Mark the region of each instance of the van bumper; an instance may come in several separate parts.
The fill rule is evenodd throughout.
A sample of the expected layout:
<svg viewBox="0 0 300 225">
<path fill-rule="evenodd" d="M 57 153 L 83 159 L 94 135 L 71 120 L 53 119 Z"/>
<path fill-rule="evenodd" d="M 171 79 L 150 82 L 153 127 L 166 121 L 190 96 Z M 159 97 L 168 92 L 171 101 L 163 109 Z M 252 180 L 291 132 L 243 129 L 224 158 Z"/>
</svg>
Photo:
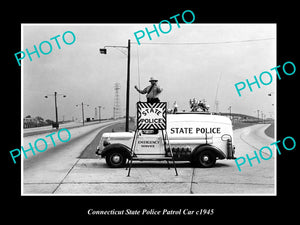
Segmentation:
<svg viewBox="0 0 300 225">
<path fill-rule="evenodd" d="M 96 149 L 96 153 L 95 151 L 96 156 L 103 158 L 102 154 L 103 150 L 102 148 L 102 151 L 99 145 L 98 145 Z"/>
</svg>

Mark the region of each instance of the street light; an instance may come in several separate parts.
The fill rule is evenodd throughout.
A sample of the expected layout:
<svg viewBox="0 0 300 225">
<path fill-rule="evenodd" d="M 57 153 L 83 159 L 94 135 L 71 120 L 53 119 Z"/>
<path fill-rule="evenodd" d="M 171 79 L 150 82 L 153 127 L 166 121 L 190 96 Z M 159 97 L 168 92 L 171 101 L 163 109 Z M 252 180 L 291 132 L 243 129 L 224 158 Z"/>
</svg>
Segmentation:
<svg viewBox="0 0 300 225">
<path fill-rule="evenodd" d="M 107 54 L 107 49 L 103 48 L 100 48 L 100 54 Z"/>
<path fill-rule="evenodd" d="M 45 98 L 48 98 L 48 96 L 54 96 L 55 98 L 55 108 L 56 122 L 52 124 L 53 128 L 55 127 L 57 129 L 59 128 L 58 117 L 57 102 L 57 96 L 63 96 L 65 99 L 66 95 L 61 94 L 57 94 L 57 92 L 54 92 L 54 95 L 46 95 Z"/>
<path fill-rule="evenodd" d="M 101 121 L 101 108 L 104 109 L 106 108 L 101 106 L 100 106 L 96 106 L 99 108 L 99 124 Z"/>
<path fill-rule="evenodd" d="M 111 47 L 112 48 L 127 48 L 128 51 L 127 56 L 127 83 L 126 100 L 126 116 L 125 131 L 128 132 L 129 130 L 129 100 L 130 82 L 130 39 L 128 39 L 128 46 L 104 46 L 104 48 L 100 48 L 100 54 L 107 54 L 107 48 Z"/>
<path fill-rule="evenodd" d="M 82 101 L 81 105 L 82 109 L 82 117 L 83 127 L 84 125 L 84 105 L 89 106 L 88 104 L 84 104 Z M 77 103 L 76 107 L 80 106 L 78 104 Z"/>
<path fill-rule="evenodd" d="M 261 113 L 262 123 L 264 123 L 264 114 L 262 110 Z"/>
<path fill-rule="evenodd" d="M 229 106 L 228 111 L 229 109 L 230 120 L 232 120 L 232 113 L 231 112 L 232 106 Z"/>
<path fill-rule="evenodd" d="M 272 93 L 268 93 L 268 96 L 272 96 L 272 94 L 276 93 L 274 92 L 270 92 Z M 272 106 L 274 106 L 274 103 L 272 103 Z"/>
</svg>

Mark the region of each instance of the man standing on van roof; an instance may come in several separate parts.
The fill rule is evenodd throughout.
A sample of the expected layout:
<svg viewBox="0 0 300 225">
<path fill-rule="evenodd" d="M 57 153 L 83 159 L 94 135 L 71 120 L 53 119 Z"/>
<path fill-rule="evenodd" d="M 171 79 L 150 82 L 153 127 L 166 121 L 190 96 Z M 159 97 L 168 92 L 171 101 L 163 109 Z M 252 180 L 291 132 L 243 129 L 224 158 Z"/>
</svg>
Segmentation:
<svg viewBox="0 0 300 225">
<path fill-rule="evenodd" d="M 140 91 L 136 85 L 135 84 L 135 88 L 139 93 L 144 94 L 146 94 L 147 102 L 151 103 L 155 103 L 160 102 L 160 99 L 158 97 L 160 93 L 161 93 L 163 89 L 158 86 L 157 83 L 158 80 L 152 77 L 151 77 L 149 81 L 152 84 L 141 90 Z"/>
</svg>

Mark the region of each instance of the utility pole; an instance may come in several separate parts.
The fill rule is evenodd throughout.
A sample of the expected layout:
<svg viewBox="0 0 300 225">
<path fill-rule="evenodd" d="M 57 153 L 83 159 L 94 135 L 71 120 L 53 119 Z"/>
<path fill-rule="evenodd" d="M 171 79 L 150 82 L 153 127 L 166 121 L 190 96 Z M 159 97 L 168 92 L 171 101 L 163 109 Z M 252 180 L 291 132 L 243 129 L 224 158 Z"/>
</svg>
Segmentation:
<svg viewBox="0 0 300 225">
<path fill-rule="evenodd" d="M 218 95 L 218 91 L 221 78 L 222 74 L 221 72 L 220 74 L 217 87 L 215 99 L 215 112 L 218 113 L 219 113 L 219 106 Z"/>
<path fill-rule="evenodd" d="M 84 125 L 84 115 L 83 102 L 82 104 L 82 115 L 83 127 Z"/>
<path fill-rule="evenodd" d="M 54 92 L 55 102 L 55 109 L 56 121 L 57 126 L 58 124 L 58 117 L 57 104 L 57 92 Z M 58 127 L 57 128 L 58 130 Z"/>
<path fill-rule="evenodd" d="M 119 92 L 120 88 L 120 83 L 115 83 L 114 88 L 115 92 L 114 101 L 114 111 L 113 118 L 116 119 L 120 117 L 121 117 L 121 113 L 120 98 Z"/>
<path fill-rule="evenodd" d="M 103 106 L 98 106 L 99 110 L 99 124 L 101 121 L 101 107 Z"/>
<path fill-rule="evenodd" d="M 97 115 L 97 107 L 95 107 L 95 113 L 94 120 L 96 120 L 98 116 Z"/>
<path fill-rule="evenodd" d="M 59 127 L 58 119 L 58 115 L 57 100 L 57 96 L 63 96 L 65 99 L 66 95 L 60 94 L 58 94 L 55 90 L 54 95 L 46 95 L 45 98 L 48 98 L 48 96 L 54 96 L 55 102 L 55 113 L 56 121 L 54 125 L 53 123 L 53 128 L 54 126 L 57 130 Z"/>
<path fill-rule="evenodd" d="M 84 104 L 82 101 L 81 105 L 82 111 L 82 121 L 84 127 L 84 105 L 89 106 L 88 104 Z M 79 105 L 76 105 L 77 108 Z"/>
<path fill-rule="evenodd" d="M 125 131 L 128 132 L 129 130 L 129 103 L 130 87 L 130 39 L 128 39 L 128 58 L 127 62 L 128 60 L 127 69 L 127 86 L 126 103 L 126 118 Z"/>
<path fill-rule="evenodd" d="M 129 111 L 130 93 L 130 39 L 128 39 L 128 45 L 126 46 L 104 46 L 104 48 L 100 48 L 100 54 L 107 54 L 107 49 L 105 49 L 109 47 L 114 48 L 127 48 L 128 52 L 127 53 L 127 83 L 126 100 L 126 116 L 125 131 L 128 132 L 129 130 Z M 123 54 L 125 53 L 123 52 L 122 52 Z M 115 111 L 115 108 L 114 109 Z"/>
</svg>

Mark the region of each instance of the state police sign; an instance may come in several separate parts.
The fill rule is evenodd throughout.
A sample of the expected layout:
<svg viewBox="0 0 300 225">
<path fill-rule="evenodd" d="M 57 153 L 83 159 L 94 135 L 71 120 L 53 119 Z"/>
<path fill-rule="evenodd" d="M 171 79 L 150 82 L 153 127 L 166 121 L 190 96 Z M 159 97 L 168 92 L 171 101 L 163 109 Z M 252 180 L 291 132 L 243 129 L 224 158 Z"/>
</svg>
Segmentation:
<svg viewBox="0 0 300 225">
<path fill-rule="evenodd" d="M 166 128 L 166 102 L 153 103 L 141 102 L 137 102 L 137 129 L 142 130 L 151 130 L 155 129 L 160 130 L 165 130 Z"/>
</svg>

